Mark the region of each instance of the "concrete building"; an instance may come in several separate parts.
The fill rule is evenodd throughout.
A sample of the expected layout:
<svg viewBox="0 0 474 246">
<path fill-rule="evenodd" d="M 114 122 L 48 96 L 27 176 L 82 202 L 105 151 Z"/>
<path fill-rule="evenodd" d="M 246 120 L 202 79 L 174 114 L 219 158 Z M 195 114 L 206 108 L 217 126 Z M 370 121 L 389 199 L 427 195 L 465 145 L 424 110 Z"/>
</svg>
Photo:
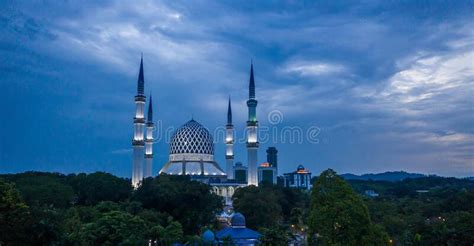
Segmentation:
<svg viewBox="0 0 474 246">
<path fill-rule="evenodd" d="M 266 163 L 262 163 L 258 168 L 258 177 L 259 183 L 269 183 L 276 184 L 277 182 L 277 168 L 273 166 L 271 166 L 267 161 Z"/>
<path fill-rule="evenodd" d="M 299 165 L 296 171 L 289 173 L 285 173 L 284 176 L 284 185 L 285 187 L 298 188 L 309 190 L 312 188 L 311 179 L 311 174 L 312 173 L 307 170 L 301 165 Z"/>
<path fill-rule="evenodd" d="M 237 162 L 234 167 L 234 178 L 235 182 L 240 183 L 246 183 L 247 185 L 248 170 L 249 169 L 240 162 Z"/>
</svg>

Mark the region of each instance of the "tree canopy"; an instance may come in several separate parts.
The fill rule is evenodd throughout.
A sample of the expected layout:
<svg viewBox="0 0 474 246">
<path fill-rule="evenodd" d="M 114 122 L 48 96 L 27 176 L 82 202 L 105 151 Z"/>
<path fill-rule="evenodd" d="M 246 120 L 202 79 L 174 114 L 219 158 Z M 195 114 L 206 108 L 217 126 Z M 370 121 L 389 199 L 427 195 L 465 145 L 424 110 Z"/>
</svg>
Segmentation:
<svg viewBox="0 0 474 246">
<path fill-rule="evenodd" d="M 215 219 L 215 215 L 222 210 L 222 198 L 210 192 L 210 187 L 206 184 L 195 181 L 190 181 L 189 177 L 183 176 L 160 175 L 159 177 L 145 179 L 142 184 L 135 192 L 132 199 L 141 203 L 144 208 L 151 209 L 169 214 L 174 219 L 182 224 L 183 230 L 186 234 L 197 234 L 201 228 L 208 224 Z"/>
<path fill-rule="evenodd" d="M 111 201 L 115 202 L 124 201 L 130 197 L 132 189 L 130 181 L 122 178 L 117 177 L 107 173 L 101 172 L 95 172 L 97 173 L 87 174 L 82 173 L 77 175 L 73 175 L 69 176 L 69 182 L 77 196 L 77 204 L 86 205 L 94 205 L 102 201 Z"/>
<path fill-rule="evenodd" d="M 23 201 L 20 196 L 20 194 L 13 184 L 7 183 L 0 178 L 0 244 L 13 245 L 20 245 L 23 243 L 27 242 L 25 235 L 27 232 L 27 224 L 30 218 L 30 213 L 29 208 Z"/>
<path fill-rule="evenodd" d="M 96 219 L 92 222 L 83 224 L 78 230 L 73 232 L 70 236 L 71 242 L 81 242 L 81 244 L 92 245 L 146 245 L 147 231 L 145 222 L 140 218 L 125 212 L 119 211 L 110 211 L 112 212 L 103 213 Z"/>
<path fill-rule="evenodd" d="M 309 226 L 312 239 L 325 245 L 366 245 L 371 244 L 376 245 L 375 242 L 383 241 L 385 245 L 389 243 L 387 235 L 374 227 L 371 222 L 368 210 L 361 197 L 354 192 L 347 182 L 338 176 L 333 170 L 330 169 L 323 172 L 315 182 L 312 190 L 310 220 Z M 381 239 L 375 237 L 383 237 Z"/>
<path fill-rule="evenodd" d="M 241 212 L 246 217 L 247 227 L 254 229 L 258 229 L 262 227 L 269 228 L 279 224 L 286 224 L 290 223 L 291 218 L 295 216 L 293 209 L 299 209 L 300 215 L 299 213 L 300 219 L 303 215 L 303 213 L 309 205 L 309 197 L 307 193 L 302 190 L 296 189 L 286 188 L 274 185 L 263 184 L 259 186 L 251 186 L 240 188 L 236 191 L 233 197 L 233 205 L 236 211 Z"/>
<path fill-rule="evenodd" d="M 220 225 L 215 219 L 215 215 L 222 209 L 222 199 L 211 193 L 208 185 L 177 176 L 163 176 L 146 179 L 138 190 L 132 190 L 130 180 L 103 173 L 62 175 L 58 173 L 28 172 L 24 173 L 0 175 L 0 245 L 88 245 L 101 244 L 126 245 L 146 242 L 151 239 L 163 244 L 193 242 L 200 243 L 200 234 L 206 229 L 218 230 Z M 261 242 L 267 245 L 288 240 L 304 240 L 308 234 L 313 235 L 319 245 L 340 244 L 387 245 L 387 233 L 393 245 L 471 245 L 474 241 L 474 181 L 467 179 L 428 177 L 391 182 L 367 180 L 341 180 L 333 170 L 327 170 L 316 179 L 312 192 L 266 184 L 238 189 L 233 198 L 235 210 L 244 214 L 250 228 L 258 230 L 262 235 Z M 364 195 L 365 190 L 374 190 L 380 196 L 372 197 Z"/>
</svg>

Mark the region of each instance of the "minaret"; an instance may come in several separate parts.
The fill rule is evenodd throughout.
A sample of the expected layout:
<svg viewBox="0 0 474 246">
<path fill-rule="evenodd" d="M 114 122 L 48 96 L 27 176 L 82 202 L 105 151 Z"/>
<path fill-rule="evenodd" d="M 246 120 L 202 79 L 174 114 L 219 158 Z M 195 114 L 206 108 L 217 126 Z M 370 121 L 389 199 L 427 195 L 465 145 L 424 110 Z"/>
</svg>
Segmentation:
<svg viewBox="0 0 474 246">
<path fill-rule="evenodd" d="M 226 167 L 227 179 L 234 179 L 234 171 L 233 167 L 234 157 L 233 151 L 234 135 L 234 131 L 232 121 L 232 120 L 231 100 L 229 95 L 228 108 L 227 114 L 226 135 Z"/>
<path fill-rule="evenodd" d="M 248 185 L 253 185 L 258 186 L 257 164 L 258 158 L 258 149 L 259 145 L 257 133 L 258 123 L 256 115 L 257 100 L 255 100 L 255 86 L 253 68 L 253 63 L 251 63 L 251 67 L 249 83 L 249 98 L 247 101 L 248 110 L 247 133 L 247 141 L 248 163 Z"/>
<path fill-rule="evenodd" d="M 151 93 L 149 102 L 146 127 L 145 154 L 145 161 L 144 178 L 151 177 L 152 177 L 153 152 L 153 132 L 154 126 L 153 119 L 152 98 Z"/>
<path fill-rule="evenodd" d="M 135 98 L 136 111 L 134 119 L 134 137 L 132 142 L 133 150 L 133 159 L 132 182 L 132 186 L 137 189 L 143 177 L 144 146 L 144 126 L 145 128 L 144 110 L 146 101 L 146 97 L 144 94 L 144 85 L 143 62 L 143 57 L 141 58 L 139 74 L 137 84 L 137 94 Z"/>
</svg>

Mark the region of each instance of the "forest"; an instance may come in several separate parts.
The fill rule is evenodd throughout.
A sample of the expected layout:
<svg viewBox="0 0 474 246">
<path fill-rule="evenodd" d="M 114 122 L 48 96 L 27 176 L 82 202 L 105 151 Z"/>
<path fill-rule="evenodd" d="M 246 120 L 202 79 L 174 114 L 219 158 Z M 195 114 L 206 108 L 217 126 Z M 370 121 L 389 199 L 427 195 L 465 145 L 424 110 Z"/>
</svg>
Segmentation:
<svg viewBox="0 0 474 246">
<path fill-rule="evenodd" d="M 206 229 L 220 229 L 215 216 L 221 212 L 223 206 L 221 198 L 211 193 L 208 185 L 191 180 L 184 176 L 161 176 L 145 179 L 138 189 L 131 189 L 130 180 L 101 172 L 86 174 L 65 174 L 40 172 L 24 172 L 26 173 L 0 175 L 0 245 L 147 245 L 149 240 L 156 240 L 161 246 L 176 243 L 201 244 L 200 235 Z M 307 245 L 472 245 L 474 241 L 474 181 L 466 179 L 431 177 L 408 179 L 399 182 L 352 180 L 345 180 L 329 169 L 315 177 L 312 192 L 266 184 L 238 189 L 233 198 L 234 209 L 246 216 L 247 227 L 257 230 L 262 234 L 260 241 L 261 245 L 284 245 L 298 236 L 305 239 Z M 374 191 L 378 196 L 366 196 L 368 190 Z"/>
</svg>

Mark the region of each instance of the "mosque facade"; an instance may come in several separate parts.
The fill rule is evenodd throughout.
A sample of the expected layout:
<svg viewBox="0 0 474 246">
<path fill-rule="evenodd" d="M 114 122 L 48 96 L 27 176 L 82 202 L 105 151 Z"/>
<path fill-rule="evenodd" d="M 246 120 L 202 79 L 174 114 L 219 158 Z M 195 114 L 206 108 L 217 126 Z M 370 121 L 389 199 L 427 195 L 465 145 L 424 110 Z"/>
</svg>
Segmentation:
<svg viewBox="0 0 474 246">
<path fill-rule="evenodd" d="M 225 165 L 223 169 L 215 159 L 215 149 L 213 136 L 206 127 L 195 120 L 191 119 L 180 127 L 173 133 L 169 146 L 169 156 L 168 160 L 157 174 L 176 175 L 185 175 L 190 176 L 192 180 L 197 180 L 211 185 L 212 192 L 225 198 L 226 204 L 231 204 L 231 199 L 236 189 L 249 185 L 257 185 L 262 182 L 277 184 L 278 171 L 276 147 L 267 148 L 267 161 L 257 166 L 258 160 L 259 141 L 258 134 L 258 123 L 256 111 L 257 105 L 253 62 L 250 67 L 250 72 L 248 88 L 249 96 L 247 101 L 248 113 L 248 119 L 246 123 L 246 135 L 247 161 L 246 165 L 240 162 L 234 163 L 234 129 L 232 117 L 232 108 L 230 96 L 228 101 L 225 140 Z M 136 189 L 144 178 L 152 177 L 153 159 L 154 128 L 152 95 L 149 96 L 147 112 L 145 118 L 145 112 L 147 101 L 145 94 L 145 79 L 142 56 L 140 62 L 139 73 L 137 83 L 137 93 L 134 98 L 135 106 L 135 115 L 133 119 L 134 131 L 132 142 L 133 153 L 132 172 L 132 184 Z M 284 186 L 307 189 L 311 189 L 311 173 L 301 166 L 296 172 L 284 174 Z"/>
<path fill-rule="evenodd" d="M 259 145 L 258 136 L 258 123 L 256 111 L 257 105 L 253 62 L 250 68 L 249 87 L 249 97 L 247 101 L 248 113 L 248 119 L 246 123 L 247 166 L 243 167 L 242 163 L 234 167 L 234 129 L 232 119 L 232 107 L 230 97 L 228 103 L 225 143 L 225 165 L 224 169 L 216 161 L 214 157 L 214 142 L 212 134 L 201 124 L 192 118 L 173 133 L 169 146 L 169 156 L 168 160 L 158 174 L 177 175 L 188 175 L 193 180 L 197 180 L 210 184 L 213 192 L 224 197 L 229 201 L 237 188 L 249 185 L 258 186 L 261 168 L 257 166 Z M 142 56 L 140 63 L 139 73 L 137 83 L 137 92 L 135 99 L 134 133 L 132 142 L 133 152 L 132 175 L 132 184 L 136 189 L 143 179 L 152 176 L 153 154 L 153 128 L 154 130 L 152 95 L 149 96 L 147 115 L 145 119 L 145 107 L 147 100 L 145 93 L 145 79 Z M 243 177 L 240 172 L 243 168 L 247 171 Z M 239 179 L 235 178 L 236 172 Z"/>
</svg>

